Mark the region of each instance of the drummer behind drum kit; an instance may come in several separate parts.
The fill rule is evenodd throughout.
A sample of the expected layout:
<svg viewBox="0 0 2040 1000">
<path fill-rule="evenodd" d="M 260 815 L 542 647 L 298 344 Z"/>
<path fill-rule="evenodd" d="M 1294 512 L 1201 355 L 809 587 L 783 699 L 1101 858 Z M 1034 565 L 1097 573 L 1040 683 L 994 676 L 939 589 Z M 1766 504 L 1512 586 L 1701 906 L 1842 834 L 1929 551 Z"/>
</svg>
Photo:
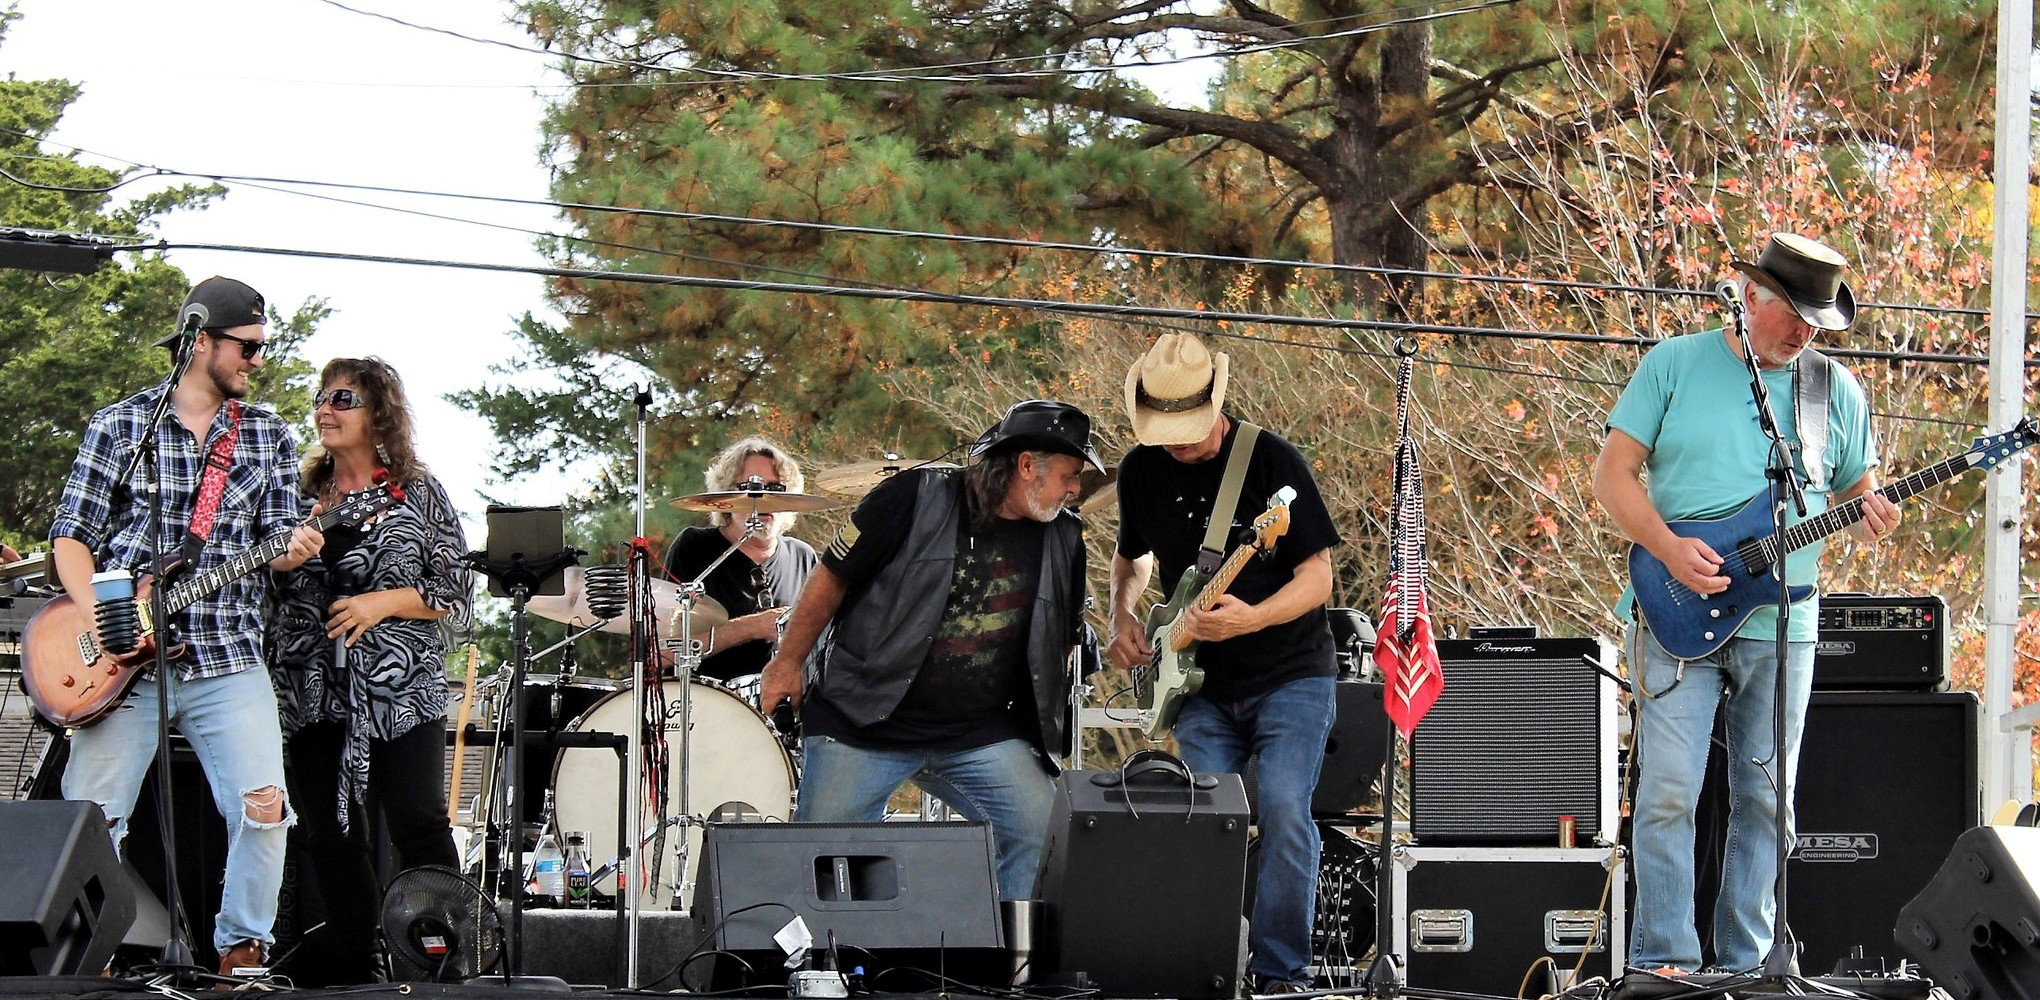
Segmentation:
<svg viewBox="0 0 2040 1000">
<path fill-rule="evenodd" d="M 683 837 L 658 838 L 659 823 L 642 832 L 639 847 L 664 839 L 666 847 L 652 869 L 666 874 L 648 882 L 635 898 L 641 907 L 685 909 L 697 875 L 704 822 L 725 819 L 790 821 L 798 777 L 792 739 L 760 713 L 755 686 L 732 688 L 692 675 L 702 656 L 693 635 L 729 622 L 728 610 L 700 591 L 699 583 L 748 538 L 764 530 L 764 518 L 781 513 L 809 513 L 843 506 L 843 498 L 780 491 L 754 478 L 734 489 L 682 496 L 668 502 L 680 510 L 726 514 L 746 526 L 746 533 L 691 583 L 650 580 L 650 604 L 654 620 L 666 626 L 680 684 L 666 695 L 660 715 L 665 736 L 680 741 L 680 766 L 668 768 L 666 791 L 678 814 L 663 825 L 682 827 Z M 562 595 L 529 597 L 525 609 L 537 616 L 577 628 L 563 642 L 532 655 L 534 661 L 564 649 L 560 674 L 526 678 L 527 726 L 542 721 L 544 734 L 570 733 L 582 738 L 550 740 L 560 748 L 530 772 L 547 776 L 544 789 L 526 789 L 550 803 L 547 829 L 583 831 L 588 845 L 603 856 L 619 848 L 618 754 L 585 738 L 597 734 L 627 735 L 634 715 L 629 684 L 573 676 L 571 644 L 591 630 L 626 635 L 630 628 L 621 596 L 625 571 L 619 566 L 567 567 Z M 888 454 L 884 459 L 837 467 L 815 475 L 816 487 L 854 500 L 895 475 L 916 467 L 955 468 L 943 463 L 911 460 Z M 1109 505 L 1114 499 L 1112 476 L 1087 474 L 1078 501 L 1086 514 Z M 615 891 L 616 858 L 596 871 L 597 882 Z M 497 700 L 502 694 L 492 688 L 476 694 Z M 492 817 L 476 816 L 477 827 Z"/>
</svg>

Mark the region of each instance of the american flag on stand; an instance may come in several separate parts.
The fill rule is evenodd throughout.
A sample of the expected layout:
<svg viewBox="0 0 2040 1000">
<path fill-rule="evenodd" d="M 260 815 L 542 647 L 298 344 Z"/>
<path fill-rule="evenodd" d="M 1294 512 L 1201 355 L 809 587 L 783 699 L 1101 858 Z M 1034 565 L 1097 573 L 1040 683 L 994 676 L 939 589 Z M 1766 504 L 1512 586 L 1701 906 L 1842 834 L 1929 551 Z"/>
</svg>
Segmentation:
<svg viewBox="0 0 2040 1000">
<path fill-rule="evenodd" d="M 1399 429 L 1395 463 L 1390 536 L 1391 548 L 1388 584 L 1373 657 L 1384 678 L 1384 702 L 1387 715 L 1407 739 L 1443 691 L 1444 680 L 1431 626 L 1425 577 L 1427 528 L 1421 470 L 1417 449 L 1409 428 L 1409 390 L 1414 364 L 1413 350 L 1403 350 L 1397 380 L 1397 410 Z"/>
</svg>

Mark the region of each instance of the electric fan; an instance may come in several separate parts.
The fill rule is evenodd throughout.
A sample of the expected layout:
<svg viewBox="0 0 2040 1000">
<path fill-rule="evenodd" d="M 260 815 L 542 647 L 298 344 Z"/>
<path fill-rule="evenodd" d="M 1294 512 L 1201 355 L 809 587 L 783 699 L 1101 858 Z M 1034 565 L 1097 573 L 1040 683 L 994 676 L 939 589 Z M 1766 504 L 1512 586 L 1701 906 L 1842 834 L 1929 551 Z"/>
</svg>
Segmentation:
<svg viewBox="0 0 2040 1000">
<path fill-rule="evenodd" d="M 403 871 L 390 883 L 383 900 L 381 930 L 390 955 L 392 979 L 459 982 L 489 973 L 501 959 L 502 933 L 500 914 L 481 888 L 455 870 L 440 866 L 424 866 Z"/>
</svg>

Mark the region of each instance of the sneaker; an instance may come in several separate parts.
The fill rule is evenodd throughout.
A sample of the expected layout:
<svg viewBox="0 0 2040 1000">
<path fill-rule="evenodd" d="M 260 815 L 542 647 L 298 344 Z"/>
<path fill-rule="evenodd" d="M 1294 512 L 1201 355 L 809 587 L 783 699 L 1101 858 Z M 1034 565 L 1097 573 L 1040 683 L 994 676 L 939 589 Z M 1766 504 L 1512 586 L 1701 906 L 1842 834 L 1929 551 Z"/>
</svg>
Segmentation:
<svg viewBox="0 0 2040 1000">
<path fill-rule="evenodd" d="M 1300 994 L 1310 992 L 1311 988 L 1310 984 L 1283 981 L 1264 983 L 1258 991 L 1259 995 L 1268 996 Z"/>
<path fill-rule="evenodd" d="M 259 941 L 247 940 L 233 946 L 220 955 L 219 975 L 233 978 L 236 969 L 247 968 L 260 968 L 264 966 L 262 945 Z"/>
</svg>

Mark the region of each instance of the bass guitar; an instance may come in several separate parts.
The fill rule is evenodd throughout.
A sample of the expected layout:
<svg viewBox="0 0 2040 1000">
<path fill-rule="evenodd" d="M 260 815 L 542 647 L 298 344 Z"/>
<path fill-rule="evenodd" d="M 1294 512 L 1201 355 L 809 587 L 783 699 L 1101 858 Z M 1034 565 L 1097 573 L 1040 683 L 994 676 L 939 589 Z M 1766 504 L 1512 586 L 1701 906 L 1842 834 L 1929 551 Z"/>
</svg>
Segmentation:
<svg viewBox="0 0 2040 1000">
<path fill-rule="evenodd" d="M 122 655 L 99 647 L 92 607 L 80 608 L 65 594 L 48 601 L 29 621 L 22 638 L 22 683 L 37 713 L 57 727 L 83 727 L 99 720 L 118 706 L 145 670 L 153 664 L 157 637 L 154 623 L 150 620 L 154 576 L 145 573 L 137 580 L 136 600 L 141 619 L 141 637 L 135 649 Z M 289 547 L 289 531 L 245 551 L 215 569 L 171 584 L 164 598 L 165 613 L 173 615 L 279 556 Z M 349 494 L 309 523 L 321 533 L 337 525 L 357 527 L 403 501 L 402 488 L 381 483 Z M 172 661 L 184 652 L 181 643 L 166 651 Z"/>
<path fill-rule="evenodd" d="M 1215 605 L 1249 559 L 1270 549 L 1289 527 L 1289 506 L 1296 496 L 1295 488 L 1284 486 L 1275 493 L 1267 510 L 1251 526 L 1252 537 L 1236 547 L 1215 570 L 1205 574 L 1194 566 L 1184 572 L 1169 601 L 1150 610 L 1146 630 L 1153 651 L 1151 661 L 1135 685 L 1141 730 L 1151 739 L 1160 739 L 1172 729 L 1184 699 L 1200 690 L 1204 671 L 1195 665 L 1195 643 L 1181 626 L 1190 609 L 1208 609 Z"/>
<path fill-rule="evenodd" d="M 1771 513 L 1778 488 L 1773 484 L 1726 518 L 1680 520 L 1667 524 L 1676 535 L 1702 540 L 1724 560 L 1719 574 L 1730 578 L 1728 589 L 1705 597 L 1676 581 L 1665 564 L 1639 545 L 1631 544 L 1627 563 L 1638 609 L 1652 635 L 1667 652 L 1680 659 L 1698 659 L 1719 650 L 1757 610 L 1777 604 L 1778 589 L 1775 574 L 1787 555 L 1862 520 L 1862 498 L 1853 499 L 1774 534 Z M 2030 416 L 2005 432 L 1977 437 L 1970 449 L 1879 488 L 1877 492 L 1899 503 L 1974 469 L 1990 469 L 2040 440 L 2040 430 Z M 1796 603 L 1813 593 L 1813 585 L 1789 587 L 1789 600 Z"/>
</svg>

